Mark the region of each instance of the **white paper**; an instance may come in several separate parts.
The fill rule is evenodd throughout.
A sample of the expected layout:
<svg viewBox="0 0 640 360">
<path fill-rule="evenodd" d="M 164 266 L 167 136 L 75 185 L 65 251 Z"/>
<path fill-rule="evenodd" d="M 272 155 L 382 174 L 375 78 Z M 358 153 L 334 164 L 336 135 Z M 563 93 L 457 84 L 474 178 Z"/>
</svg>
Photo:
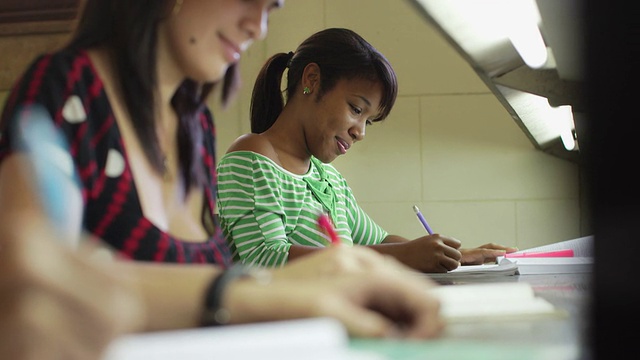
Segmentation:
<svg viewBox="0 0 640 360">
<path fill-rule="evenodd" d="M 351 351 L 348 347 L 348 334 L 342 324 L 336 320 L 327 318 L 307 319 L 239 325 L 146 333 L 127 335 L 117 339 L 110 345 L 103 360 L 190 360 L 237 359 L 286 360 L 301 359 L 378 360 L 382 358 L 373 354 Z"/>
<path fill-rule="evenodd" d="M 534 252 L 539 252 L 554 251 L 568 249 L 572 249 L 574 252 L 574 257 L 593 257 L 593 247 L 594 235 L 568 240 L 546 245 L 541 246 L 518 251 L 515 253 Z"/>
<path fill-rule="evenodd" d="M 454 280 L 462 278 L 463 279 L 471 277 L 475 278 L 480 277 L 511 276 L 516 275 L 518 269 L 515 263 L 507 261 L 504 261 L 497 264 L 467 265 L 460 266 L 457 268 L 446 273 L 426 273 L 424 274 L 435 280 Z"/>
</svg>

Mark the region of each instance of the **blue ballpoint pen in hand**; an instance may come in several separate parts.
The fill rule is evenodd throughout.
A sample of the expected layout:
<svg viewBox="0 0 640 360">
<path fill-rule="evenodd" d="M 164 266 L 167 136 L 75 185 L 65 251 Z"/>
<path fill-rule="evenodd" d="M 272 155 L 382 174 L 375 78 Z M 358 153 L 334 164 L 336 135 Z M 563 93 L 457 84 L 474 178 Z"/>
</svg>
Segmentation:
<svg viewBox="0 0 640 360">
<path fill-rule="evenodd" d="M 416 207 L 414 204 L 413 209 L 417 216 L 419 220 L 422 224 L 428 233 L 430 235 L 434 234 L 431 228 L 417 206 Z"/>
</svg>

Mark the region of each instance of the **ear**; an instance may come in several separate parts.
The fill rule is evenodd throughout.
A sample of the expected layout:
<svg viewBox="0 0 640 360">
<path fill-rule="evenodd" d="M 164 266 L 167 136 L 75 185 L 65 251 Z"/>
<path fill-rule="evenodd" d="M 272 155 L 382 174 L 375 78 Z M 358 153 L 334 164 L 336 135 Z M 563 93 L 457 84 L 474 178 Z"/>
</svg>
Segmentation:
<svg viewBox="0 0 640 360">
<path fill-rule="evenodd" d="M 320 81 L 320 67 L 315 63 L 310 63 L 305 66 L 302 76 L 301 87 L 310 89 L 311 93 L 319 91 Z"/>
</svg>

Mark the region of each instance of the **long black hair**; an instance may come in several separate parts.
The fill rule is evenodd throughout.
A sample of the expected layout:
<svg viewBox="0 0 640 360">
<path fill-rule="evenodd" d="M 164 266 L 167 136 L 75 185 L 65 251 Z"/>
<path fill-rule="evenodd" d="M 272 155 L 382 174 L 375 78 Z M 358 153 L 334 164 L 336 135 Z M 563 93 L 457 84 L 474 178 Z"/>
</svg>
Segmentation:
<svg viewBox="0 0 640 360">
<path fill-rule="evenodd" d="M 125 103 L 136 133 L 150 162 L 160 174 L 164 171 L 164 156 L 159 144 L 155 128 L 156 91 L 157 83 L 156 70 L 158 27 L 159 23 L 172 14 L 175 0 L 86 0 L 75 32 L 68 46 L 73 49 L 82 49 L 105 45 L 110 49 L 111 59 L 116 67 L 117 77 Z M 180 168 L 185 181 L 185 195 L 191 186 L 203 184 L 205 178 L 200 159 L 200 148 L 202 136 L 197 115 L 215 84 L 199 84 L 186 78 L 170 101 L 179 119 L 177 138 Z M 233 64 L 226 72 L 222 86 L 222 104 L 226 105 L 237 91 L 239 80 L 237 65 Z"/>
<path fill-rule="evenodd" d="M 271 127 L 283 109 L 285 102 L 285 97 L 281 89 L 281 82 L 284 72 L 288 67 L 287 83 L 285 93 L 288 100 L 298 89 L 305 66 L 310 63 L 317 63 L 321 72 L 321 79 L 318 97 L 333 89 L 339 80 L 359 78 L 380 82 L 383 88 L 383 92 L 379 108 L 379 116 L 371 121 L 379 121 L 385 119 L 390 112 L 396 100 L 398 88 L 396 74 L 387 59 L 381 53 L 354 31 L 342 28 L 330 28 L 317 32 L 308 38 L 293 52 L 276 54 L 269 58 L 261 70 L 254 85 L 251 104 L 251 132 L 256 133 L 262 133 Z"/>
</svg>

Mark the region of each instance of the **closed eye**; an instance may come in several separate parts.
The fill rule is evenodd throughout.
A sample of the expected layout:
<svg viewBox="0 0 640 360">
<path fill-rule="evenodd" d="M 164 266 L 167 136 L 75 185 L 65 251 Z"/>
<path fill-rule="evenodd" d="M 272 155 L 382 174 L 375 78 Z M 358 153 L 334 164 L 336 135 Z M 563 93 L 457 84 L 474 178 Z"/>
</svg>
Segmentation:
<svg viewBox="0 0 640 360">
<path fill-rule="evenodd" d="M 361 115 L 362 113 L 362 109 L 361 109 L 356 106 L 350 104 L 350 106 L 353 112 L 357 115 Z"/>
</svg>

